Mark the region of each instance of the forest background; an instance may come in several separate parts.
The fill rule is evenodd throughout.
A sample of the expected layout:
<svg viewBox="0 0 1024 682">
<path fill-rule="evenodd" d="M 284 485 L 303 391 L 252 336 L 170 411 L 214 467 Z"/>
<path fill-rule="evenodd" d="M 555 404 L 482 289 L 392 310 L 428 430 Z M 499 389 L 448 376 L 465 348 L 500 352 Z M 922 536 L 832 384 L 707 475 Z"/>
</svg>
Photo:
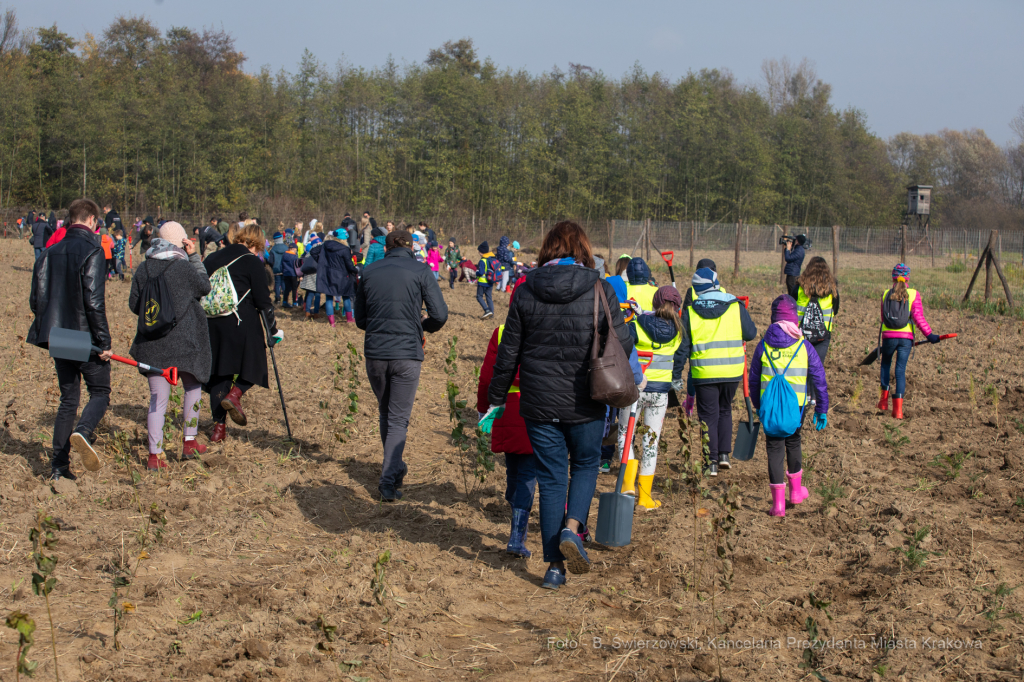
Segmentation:
<svg viewBox="0 0 1024 682">
<path fill-rule="evenodd" d="M 830 88 L 807 61 L 767 60 L 758 85 L 740 85 L 727 70 L 701 69 L 675 81 L 637 66 L 617 80 L 578 63 L 540 74 L 504 68 L 478 56 L 470 38 L 449 42 L 430 52 L 422 63 L 388 63 L 372 69 L 324 65 L 307 49 L 296 73 L 241 70 L 246 58 L 227 31 L 178 27 L 162 33 L 144 17 L 121 16 L 99 36 L 73 37 L 54 27 L 20 31 L 14 10 L 7 10 L 0 24 L 0 209 L 62 207 L 84 193 L 130 214 L 251 212 L 338 219 L 344 210 L 413 219 L 440 215 L 488 220 L 617 219 L 800 225 L 882 226 L 900 224 L 908 184 L 934 184 L 932 225 L 986 230 L 1024 228 L 1024 109 L 1011 123 L 1016 138 L 1001 149 L 981 130 L 902 133 L 883 140 L 872 133 L 862 110 L 833 107 Z"/>
</svg>

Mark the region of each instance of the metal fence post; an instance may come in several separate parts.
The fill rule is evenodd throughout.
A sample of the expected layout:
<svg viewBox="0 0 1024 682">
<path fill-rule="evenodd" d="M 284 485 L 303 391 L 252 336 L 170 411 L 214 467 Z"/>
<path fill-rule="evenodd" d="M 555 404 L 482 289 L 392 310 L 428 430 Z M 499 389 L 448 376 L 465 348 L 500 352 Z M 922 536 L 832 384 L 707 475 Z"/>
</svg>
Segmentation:
<svg viewBox="0 0 1024 682">
<path fill-rule="evenodd" d="M 838 276 L 838 236 L 839 226 L 833 224 L 832 229 L 832 258 L 833 262 L 832 266 L 834 279 Z"/>
</svg>

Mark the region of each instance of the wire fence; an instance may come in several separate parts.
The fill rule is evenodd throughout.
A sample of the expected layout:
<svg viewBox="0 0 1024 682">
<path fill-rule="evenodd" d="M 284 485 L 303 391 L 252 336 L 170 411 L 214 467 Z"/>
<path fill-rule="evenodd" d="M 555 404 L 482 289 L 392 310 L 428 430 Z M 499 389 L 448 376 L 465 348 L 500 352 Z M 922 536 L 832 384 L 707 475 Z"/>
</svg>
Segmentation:
<svg viewBox="0 0 1024 682">
<path fill-rule="evenodd" d="M 805 261 L 818 254 L 835 267 L 840 284 L 850 290 L 863 285 L 867 292 L 886 282 L 880 273 L 889 271 L 902 258 L 911 268 L 916 287 L 927 288 L 929 295 L 957 299 L 963 296 L 991 235 L 988 230 L 941 227 L 802 227 L 685 221 L 621 220 L 578 221 L 587 231 L 596 253 L 607 260 L 607 268 L 614 273 L 614 262 L 620 255 L 643 256 L 657 273 L 666 271 L 657 251 L 673 252 L 677 282 L 689 277 L 696 262 L 705 257 L 714 260 L 724 281 L 738 273 L 744 276 L 781 274 L 784 247 L 779 243 L 783 234 L 808 236 Z M 497 249 L 502 235 L 520 243 L 522 260 L 527 262 L 537 253 L 545 235 L 557 221 L 537 221 L 488 217 L 430 216 L 394 219 L 395 223 L 415 225 L 423 218 L 442 241 L 455 240 L 467 256 L 475 252 L 475 247 L 486 241 L 492 251 Z M 997 234 L 994 249 L 1016 303 L 1024 303 L 1024 231 L 1004 231 Z M 7 238 L 22 236 L 28 239 L 28 229 L 20 236 L 14 222 L 25 214 L 6 209 L 0 211 L 0 220 Z M 161 218 L 175 220 L 187 228 L 203 226 L 210 217 L 191 213 L 164 213 Z M 294 216 L 263 215 L 260 220 L 268 234 L 298 222 Z M 991 278 L 992 297 L 1005 300 L 1000 280 L 993 274 Z M 986 274 L 983 266 L 974 290 L 984 295 Z M 340 217 L 323 219 L 329 229 L 340 223 Z M 133 215 L 121 215 L 127 226 L 137 218 Z"/>
</svg>

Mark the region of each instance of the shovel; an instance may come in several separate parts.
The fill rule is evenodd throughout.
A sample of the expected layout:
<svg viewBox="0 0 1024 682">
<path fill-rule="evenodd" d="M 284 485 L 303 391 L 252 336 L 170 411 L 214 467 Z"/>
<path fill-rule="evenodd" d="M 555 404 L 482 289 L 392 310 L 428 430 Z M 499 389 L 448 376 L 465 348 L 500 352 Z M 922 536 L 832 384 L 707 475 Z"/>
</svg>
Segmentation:
<svg viewBox="0 0 1024 682">
<path fill-rule="evenodd" d="M 878 358 L 880 354 L 880 347 L 877 347 L 873 350 L 859 363 L 862 366 L 867 366 L 873 364 Z M 940 335 L 940 341 L 957 337 L 957 333 L 946 334 Z M 928 342 L 927 340 L 914 342 L 914 347 Z"/>
<path fill-rule="evenodd" d="M 92 354 L 100 354 L 101 350 L 92 344 L 91 334 L 87 332 L 57 328 L 52 328 L 49 335 L 48 348 L 51 357 L 73 361 L 82 362 L 87 362 Z M 111 360 L 137 367 L 145 372 L 158 373 L 172 386 L 176 386 L 178 382 L 178 371 L 176 367 L 172 367 L 165 369 L 155 367 L 113 354 Z"/>
<path fill-rule="evenodd" d="M 275 341 L 271 334 L 269 322 L 265 311 L 260 310 L 261 317 L 263 321 L 266 337 L 266 342 L 270 352 L 271 356 L 280 398 L 289 441 L 293 441 L 286 409 L 286 405 L 276 361 L 276 356 L 274 352 Z"/>
<path fill-rule="evenodd" d="M 748 415 L 748 422 L 737 422 L 737 434 L 733 449 L 733 458 L 739 461 L 750 461 L 754 454 L 760 432 L 761 423 L 754 423 L 752 405 L 750 398 L 747 370 L 747 361 L 745 356 L 743 382 L 743 392 Z"/>
<path fill-rule="evenodd" d="M 624 481 L 626 465 L 631 456 L 638 404 L 634 403 L 631 407 L 624 440 L 624 444 L 615 491 L 600 494 L 597 524 L 595 535 L 596 542 L 611 547 L 620 547 L 630 544 L 634 513 L 635 497 L 621 492 Z M 638 351 L 644 372 L 653 359 L 653 353 Z"/>
</svg>

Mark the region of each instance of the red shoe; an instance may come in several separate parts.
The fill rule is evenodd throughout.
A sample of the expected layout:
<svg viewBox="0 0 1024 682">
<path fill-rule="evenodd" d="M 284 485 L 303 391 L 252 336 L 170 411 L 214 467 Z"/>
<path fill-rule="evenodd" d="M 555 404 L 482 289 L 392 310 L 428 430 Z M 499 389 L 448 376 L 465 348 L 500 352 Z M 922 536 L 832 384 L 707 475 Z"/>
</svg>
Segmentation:
<svg viewBox="0 0 1024 682">
<path fill-rule="evenodd" d="M 209 439 L 211 443 L 215 443 L 223 441 L 226 439 L 226 425 L 223 423 L 216 423 L 212 431 Z"/>
<path fill-rule="evenodd" d="M 197 455 L 203 455 L 207 450 L 207 446 L 200 443 L 194 439 L 185 439 L 183 445 L 181 459 L 186 460 L 191 459 L 195 459 Z"/>
<path fill-rule="evenodd" d="M 163 453 L 159 454 L 150 454 L 148 461 L 148 470 L 153 471 L 157 471 L 160 469 L 170 468 L 163 458 Z"/>
<path fill-rule="evenodd" d="M 892 418 L 900 420 L 904 419 L 903 408 L 903 397 L 894 397 L 893 401 Z"/>
<path fill-rule="evenodd" d="M 888 411 L 888 405 L 889 391 L 882 388 L 880 395 L 879 403 L 877 405 L 877 409 L 881 411 Z"/>
<path fill-rule="evenodd" d="M 244 427 L 247 423 L 247 418 L 241 406 L 240 401 L 243 393 L 237 386 L 233 386 L 230 391 L 221 402 L 221 407 L 228 412 L 233 422 Z"/>
</svg>

